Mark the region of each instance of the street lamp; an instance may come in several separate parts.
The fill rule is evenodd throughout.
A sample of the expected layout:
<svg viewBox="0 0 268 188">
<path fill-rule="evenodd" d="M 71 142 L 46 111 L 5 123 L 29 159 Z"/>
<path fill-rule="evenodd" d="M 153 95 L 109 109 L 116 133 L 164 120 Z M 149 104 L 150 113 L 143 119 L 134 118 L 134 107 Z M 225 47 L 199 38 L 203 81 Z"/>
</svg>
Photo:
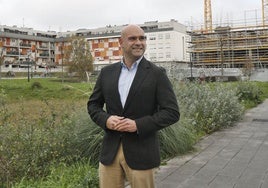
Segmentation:
<svg viewBox="0 0 268 188">
<path fill-rule="evenodd" d="M 30 59 L 30 50 L 28 50 L 27 53 L 28 58 L 27 59 L 27 63 L 28 67 L 27 65 L 28 69 L 28 82 L 30 82 L 30 62 L 31 64 Z"/>
<path fill-rule="evenodd" d="M 190 54 L 190 55 L 190 75 L 191 73 L 190 81 L 193 81 L 193 62 L 192 59 L 193 61 L 192 54 Z"/>
<path fill-rule="evenodd" d="M 1 78 L 2 69 L 1 69 L 4 59 L 3 55 L 4 47 L 2 47 L 0 58 L 0 80 Z"/>
<path fill-rule="evenodd" d="M 61 63 L 62 67 L 61 65 L 62 69 L 62 84 L 64 81 L 64 74 L 63 61 L 64 57 L 63 59 L 63 46 L 64 44 L 62 40 L 60 48 L 61 52 Z"/>
</svg>

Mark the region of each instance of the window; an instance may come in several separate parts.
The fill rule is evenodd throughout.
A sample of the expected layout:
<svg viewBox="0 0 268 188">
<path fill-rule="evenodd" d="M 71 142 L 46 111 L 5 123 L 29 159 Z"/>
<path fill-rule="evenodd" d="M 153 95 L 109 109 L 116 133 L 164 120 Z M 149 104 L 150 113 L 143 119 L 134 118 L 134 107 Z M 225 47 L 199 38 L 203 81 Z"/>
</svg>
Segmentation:
<svg viewBox="0 0 268 188">
<path fill-rule="evenodd" d="M 106 54 L 108 56 L 112 56 L 113 55 L 113 51 L 107 51 Z"/>
<path fill-rule="evenodd" d="M 155 61 L 156 59 L 156 53 L 150 53 L 150 59 L 151 61 Z"/>
<path fill-rule="evenodd" d="M 159 34 L 158 36 L 158 40 L 159 38 L 160 40 L 163 39 L 163 34 Z"/>
<path fill-rule="evenodd" d="M 166 39 L 170 39 L 170 34 L 168 32 L 165 36 Z"/>
<path fill-rule="evenodd" d="M 163 53 L 159 53 L 158 56 L 159 59 L 163 59 Z"/>
<path fill-rule="evenodd" d="M 163 43 L 159 43 L 158 45 L 158 49 L 163 49 Z"/>
<path fill-rule="evenodd" d="M 166 53 L 166 58 L 169 59 L 171 58 L 171 53 L 169 52 Z"/>
<path fill-rule="evenodd" d="M 150 44 L 149 50 L 155 50 L 156 49 L 156 45 L 154 44 Z"/>
<path fill-rule="evenodd" d="M 166 43 L 166 49 L 170 49 L 171 48 L 171 44 L 170 43 Z"/>
</svg>

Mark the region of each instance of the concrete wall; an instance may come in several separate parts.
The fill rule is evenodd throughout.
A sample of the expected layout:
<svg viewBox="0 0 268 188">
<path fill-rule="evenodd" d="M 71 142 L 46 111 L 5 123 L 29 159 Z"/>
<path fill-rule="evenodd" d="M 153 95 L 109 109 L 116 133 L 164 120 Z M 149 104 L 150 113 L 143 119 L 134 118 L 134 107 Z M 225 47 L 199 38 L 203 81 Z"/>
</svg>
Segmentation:
<svg viewBox="0 0 268 188">
<path fill-rule="evenodd" d="M 250 78 L 251 81 L 266 81 L 267 83 L 268 79 L 268 69 L 258 69 L 256 70 L 252 73 L 252 74 Z"/>
</svg>

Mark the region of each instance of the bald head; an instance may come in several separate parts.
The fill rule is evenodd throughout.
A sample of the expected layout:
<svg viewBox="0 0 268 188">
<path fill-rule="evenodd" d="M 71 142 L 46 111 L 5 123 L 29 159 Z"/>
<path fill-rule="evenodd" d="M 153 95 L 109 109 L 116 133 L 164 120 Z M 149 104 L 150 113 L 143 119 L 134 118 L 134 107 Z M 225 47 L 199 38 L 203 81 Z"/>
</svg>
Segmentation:
<svg viewBox="0 0 268 188">
<path fill-rule="evenodd" d="M 122 38 L 125 37 L 130 33 L 143 33 L 144 36 L 144 32 L 143 30 L 140 26 L 131 24 L 129 25 L 128 25 L 122 29 L 121 36 Z"/>
<path fill-rule="evenodd" d="M 131 65 L 137 60 L 142 57 L 146 49 L 146 38 L 145 34 L 143 30 L 140 26 L 136 25 L 129 25 L 125 27 L 124 27 L 121 33 L 121 38 L 120 36 L 119 42 L 121 46 L 123 53 L 124 60 L 127 65 Z"/>
</svg>

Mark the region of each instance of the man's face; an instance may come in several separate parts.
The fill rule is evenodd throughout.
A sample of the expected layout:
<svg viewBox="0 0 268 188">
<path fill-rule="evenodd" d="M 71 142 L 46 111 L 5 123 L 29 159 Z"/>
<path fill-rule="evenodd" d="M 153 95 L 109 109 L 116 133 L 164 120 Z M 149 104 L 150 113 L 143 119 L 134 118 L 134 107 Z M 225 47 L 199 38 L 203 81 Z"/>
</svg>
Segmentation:
<svg viewBox="0 0 268 188">
<path fill-rule="evenodd" d="M 139 29 L 141 28 L 137 28 L 133 27 L 135 28 L 130 28 L 124 32 L 120 39 L 120 44 L 123 50 L 124 56 L 132 59 L 135 60 L 139 59 L 144 53 L 146 49 L 146 37 L 144 34 L 143 30 Z"/>
</svg>

